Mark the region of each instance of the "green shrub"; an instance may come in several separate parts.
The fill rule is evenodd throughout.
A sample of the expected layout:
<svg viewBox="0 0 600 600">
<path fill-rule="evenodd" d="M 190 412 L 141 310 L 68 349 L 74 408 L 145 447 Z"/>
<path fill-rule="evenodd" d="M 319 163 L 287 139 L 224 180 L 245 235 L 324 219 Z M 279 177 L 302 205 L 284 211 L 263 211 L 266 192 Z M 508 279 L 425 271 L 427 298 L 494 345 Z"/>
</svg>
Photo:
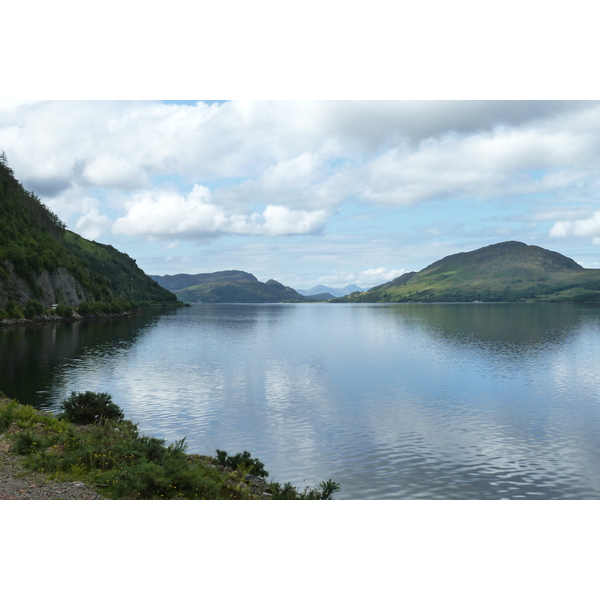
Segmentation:
<svg viewBox="0 0 600 600">
<path fill-rule="evenodd" d="M 75 424 L 85 425 L 94 424 L 103 424 L 106 420 L 120 421 L 124 419 L 124 414 L 118 405 L 111 401 L 111 396 L 107 393 L 100 393 L 88 391 L 78 393 L 72 391 L 69 398 L 62 403 L 60 407 L 62 411 L 58 418 L 63 418 Z"/>
<path fill-rule="evenodd" d="M 334 493 L 340 490 L 341 486 L 330 479 L 327 481 L 322 481 L 313 488 L 307 487 L 300 493 L 289 481 L 282 486 L 278 483 L 274 482 L 270 483 L 269 487 L 272 493 L 270 499 L 277 500 L 331 500 Z"/>
<path fill-rule="evenodd" d="M 186 454 L 187 446 L 184 439 L 167 446 L 165 440 L 139 434 L 137 425 L 122 418 L 122 410 L 110 400 L 110 395 L 87 391 L 82 393 L 71 392 L 70 398 L 62 403 L 63 416 L 70 415 L 73 423 L 88 425 L 77 427 L 48 413 L 42 413 L 30 406 L 20 404 L 14 400 L 3 399 L 0 403 L 0 430 L 16 426 L 18 431 L 7 435 L 13 452 L 22 456 L 22 464 L 27 468 L 64 481 L 80 480 L 96 485 L 105 496 L 117 499 L 252 499 L 268 498 L 243 485 L 244 477 L 237 473 L 221 473 L 207 457 Z M 329 499 L 340 486 L 330 480 L 300 492 L 289 482 L 282 486 L 276 483 L 264 484 L 264 490 L 271 490 L 270 499 Z M 227 466 L 237 467 L 243 473 L 256 468 L 255 475 L 267 475 L 262 462 L 252 458 L 247 451 L 231 457 L 219 450 L 218 455 Z M 102 409 L 95 412 L 91 410 L 99 405 Z"/>
<path fill-rule="evenodd" d="M 247 450 L 234 456 L 228 456 L 228 452 L 216 449 L 217 462 L 225 467 L 229 467 L 235 470 L 242 470 L 246 472 L 250 472 L 254 475 L 260 477 L 267 477 L 268 473 L 264 468 L 264 463 L 257 459 L 251 457 L 251 454 Z"/>
<path fill-rule="evenodd" d="M 29 431 L 20 431 L 15 436 L 11 447 L 11 451 L 20 455 L 25 455 L 34 453 L 43 450 L 45 447 L 44 439 Z"/>
<path fill-rule="evenodd" d="M 11 300 L 6 305 L 5 309 L 8 314 L 9 318 L 16 319 L 23 319 L 24 315 L 22 309 L 16 302 Z"/>
<path fill-rule="evenodd" d="M 86 316 L 90 314 L 90 307 L 89 303 L 84 301 L 85 302 L 80 303 L 78 307 L 77 308 L 77 312 L 82 316 Z"/>
<path fill-rule="evenodd" d="M 14 414 L 18 404 L 17 400 L 12 400 L 12 401 L 0 403 L 0 432 L 4 431 L 14 420 Z"/>
<path fill-rule="evenodd" d="M 103 312 L 103 304 L 99 302 L 94 302 L 96 303 L 91 304 L 90 309 L 91 314 L 96 315 L 98 315 Z"/>
<path fill-rule="evenodd" d="M 98 485 L 104 486 L 111 497 L 137 499 L 170 499 L 178 497 L 192 499 L 223 499 L 222 481 L 216 473 L 205 472 L 197 468 L 190 467 L 183 456 L 167 455 L 162 463 L 144 461 L 132 466 L 98 473 L 96 481 Z"/>
<path fill-rule="evenodd" d="M 45 313 L 43 305 L 39 302 L 35 300 L 29 300 L 25 308 L 25 316 L 30 319 L 41 315 Z"/>
<path fill-rule="evenodd" d="M 335 492 L 339 491 L 341 487 L 339 484 L 330 480 L 320 482 L 315 489 L 306 488 L 305 492 L 300 494 L 301 499 L 330 500 Z"/>
<path fill-rule="evenodd" d="M 62 317 L 69 318 L 71 318 L 73 314 L 73 310 L 71 307 L 64 304 L 60 303 L 55 310 L 56 314 Z"/>
<path fill-rule="evenodd" d="M 0 320 L 7 319 L 9 318 L 9 316 L 7 312 L 3 309 L 0 309 Z"/>
<path fill-rule="evenodd" d="M 283 486 L 276 482 L 272 482 L 269 486 L 272 493 L 271 495 L 271 499 L 276 500 L 295 500 L 299 498 L 296 488 L 290 482 L 286 482 Z"/>
</svg>

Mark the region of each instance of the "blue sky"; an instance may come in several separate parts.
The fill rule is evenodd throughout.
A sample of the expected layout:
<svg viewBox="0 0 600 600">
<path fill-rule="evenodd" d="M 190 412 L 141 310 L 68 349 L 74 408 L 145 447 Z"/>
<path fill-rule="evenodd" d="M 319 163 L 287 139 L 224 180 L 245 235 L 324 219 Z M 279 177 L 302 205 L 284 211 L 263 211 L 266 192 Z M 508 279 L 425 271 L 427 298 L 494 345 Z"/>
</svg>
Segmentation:
<svg viewBox="0 0 600 600">
<path fill-rule="evenodd" d="M 588 268 L 600 268 L 600 103 L 535 101 L 184 101 L 5 101 L 0 104 L 0 143 L 18 179 L 61 217 L 72 231 L 127 252 L 149 274 L 195 273 L 231 269 L 250 271 L 263 281 L 272 278 L 293 287 L 306 289 L 319 284 L 341 287 L 352 282 L 365 287 L 382 283 L 407 271 L 418 270 L 448 254 L 515 239 L 561 252 Z"/>
</svg>

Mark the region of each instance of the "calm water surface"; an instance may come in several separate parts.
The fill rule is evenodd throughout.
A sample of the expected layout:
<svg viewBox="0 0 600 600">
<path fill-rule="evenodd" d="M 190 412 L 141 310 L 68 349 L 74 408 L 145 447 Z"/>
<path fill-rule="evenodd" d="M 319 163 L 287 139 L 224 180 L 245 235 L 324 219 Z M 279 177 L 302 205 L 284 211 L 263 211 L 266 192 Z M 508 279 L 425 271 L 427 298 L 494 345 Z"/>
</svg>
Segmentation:
<svg viewBox="0 0 600 600">
<path fill-rule="evenodd" d="M 0 389 L 12 397 L 54 411 L 71 390 L 107 391 L 142 431 L 174 441 L 186 437 L 190 451 L 212 455 L 217 447 L 231 453 L 248 450 L 263 461 L 274 479 L 304 485 L 330 478 L 341 483 L 340 499 L 399 499 L 600 498 L 600 308 L 578 305 L 447 304 L 427 305 L 243 305 L 237 304 L 148 311 L 132 319 L 0 330 Z"/>
</svg>

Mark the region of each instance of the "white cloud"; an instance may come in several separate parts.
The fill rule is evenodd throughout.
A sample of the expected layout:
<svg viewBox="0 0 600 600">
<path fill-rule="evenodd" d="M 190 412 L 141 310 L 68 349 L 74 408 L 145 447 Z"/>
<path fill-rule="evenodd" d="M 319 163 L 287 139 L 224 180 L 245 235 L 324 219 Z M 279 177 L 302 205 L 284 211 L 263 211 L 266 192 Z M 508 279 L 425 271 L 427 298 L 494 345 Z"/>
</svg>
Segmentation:
<svg viewBox="0 0 600 600">
<path fill-rule="evenodd" d="M 187 183 L 205 184 L 223 178 L 232 182 L 217 185 L 210 206 L 198 206 L 189 216 L 192 223 L 175 225 L 169 215 L 164 215 L 172 230 L 222 231 L 223 218 L 234 229 L 271 232 L 318 229 L 322 210 L 332 215 L 349 198 L 401 208 L 434 199 L 463 198 L 500 198 L 532 193 L 567 194 L 577 187 L 580 196 L 598 190 L 597 165 L 600 158 L 600 107 L 595 103 L 558 102 L 233 102 L 171 106 L 156 102 L 42 102 L 0 105 L 0 144 L 23 183 L 46 200 L 57 198 L 57 211 L 62 218 L 79 211 L 77 195 L 89 195 L 91 189 L 101 187 L 142 194 L 151 191 L 153 178 L 178 176 Z M 263 214 L 253 216 L 253 206 L 287 207 L 293 214 L 277 213 L 276 222 Z M 152 212 L 159 210 L 153 190 Z M 151 230 L 147 216 L 136 213 Z M 126 230 L 143 229 L 131 222 Z M 530 171 L 545 171 L 539 176 L 531 176 Z"/>
<path fill-rule="evenodd" d="M 363 283 L 374 283 L 382 280 L 385 282 L 396 278 L 405 273 L 405 269 L 387 269 L 383 267 L 373 269 L 369 269 L 360 273 L 357 279 Z"/>
<path fill-rule="evenodd" d="M 550 231 L 550 237 L 562 237 L 573 236 L 590 237 L 600 235 L 600 211 L 596 211 L 590 218 L 572 221 L 560 221 L 556 222 Z"/>
<path fill-rule="evenodd" d="M 64 191 L 54 197 L 43 199 L 50 209 L 58 214 L 62 219 L 66 220 L 78 213 L 85 214 L 89 213 L 93 209 L 98 208 L 100 203 L 98 199 L 94 197 L 85 194 L 85 191 L 78 187 L 76 187 Z"/>
<path fill-rule="evenodd" d="M 124 189 L 136 189 L 148 186 L 148 179 L 144 168 L 139 165 L 136 165 L 122 156 L 116 156 L 110 153 L 105 153 L 95 158 L 88 163 L 83 170 L 82 175 L 86 183 L 93 187 L 110 187 Z"/>
<path fill-rule="evenodd" d="M 77 220 L 76 227 L 79 234 L 88 239 L 94 240 L 101 236 L 103 232 L 110 228 L 111 224 L 111 220 L 106 216 L 100 214 L 98 208 L 93 208 L 88 212 Z"/>
<path fill-rule="evenodd" d="M 175 191 L 163 190 L 133 194 L 128 206 L 128 215 L 117 220 L 113 227 L 113 233 L 119 234 L 165 238 L 192 238 L 227 233 L 274 236 L 300 234 L 310 234 L 320 232 L 327 222 L 329 215 L 326 211 L 291 210 L 284 206 L 268 205 L 262 213 L 251 213 L 229 212 L 214 203 L 209 189 L 196 184 L 187 197 Z"/>
<path fill-rule="evenodd" d="M 593 210 L 588 205 L 578 206 L 554 206 L 541 210 L 538 209 L 528 215 L 520 216 L 518 220 L 524 220 L 536 222 L 567 221 L 584 219 L 589 217 L 593 214 Z"/>
<path fill-rule="evenodd" d="M 407 206 L 436 198 L 462 197 L 490 198 L 538 192 L 547 192 L 570 186 L 595 175 L 597 161 L 600 157 L 600 135 L 552 129 L 549 124 L 546 129 L 540 127 L 518 130 L 503 127 L 465 137 L 449 134 L 424 140 L 415 148 L 407 143 L 398 144 L 366 163 L 362 170 L 356 171 L 353 176 L 363 198 L 383 204 Z M 540 181 L 531 177 L 529 172 L 550 169 Z M 597 127 L 600 131 L 600 114 L 597 120 Z"/>
<path fill-rule="evenodd" d="M 320 210 L 314 211 L 292 210 L 282 206 L 269 205 L 262 214 L 264 220 L 264 224 L 259 224 L 257 228 L 254 224 L 248 231 L 243 231 L 243 233 L 262 233 L 269 235 L 308 234 L 320 232 L 324 227 L 328 219 L 328 215 L 326 211 Z"/>
</svg>

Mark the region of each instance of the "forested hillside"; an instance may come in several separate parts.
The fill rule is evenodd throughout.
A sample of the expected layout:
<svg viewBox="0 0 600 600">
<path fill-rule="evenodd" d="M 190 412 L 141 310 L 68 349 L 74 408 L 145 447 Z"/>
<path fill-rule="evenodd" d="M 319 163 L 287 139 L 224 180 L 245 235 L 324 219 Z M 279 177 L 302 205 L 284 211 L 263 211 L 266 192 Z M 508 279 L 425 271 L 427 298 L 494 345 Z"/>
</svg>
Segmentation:
<svg viewBox="0 0 600 600">
<path fill-rule="evenodd" d="M 157 284 L 142 271 L 130 257 L 110 246 L 89 241 L 66 229 L 65 224 L 32 193 L 23 189 L 8 165 L 5 154 L 0 153 L 0 309 L 16 305 L 24 307 L 33 301 L 46 309 L 58 303 L 75 308 L 81 303 L 109 303 L 118 300 L 147 304 L 176 302 L 175 296 Z"/>
</svg>

